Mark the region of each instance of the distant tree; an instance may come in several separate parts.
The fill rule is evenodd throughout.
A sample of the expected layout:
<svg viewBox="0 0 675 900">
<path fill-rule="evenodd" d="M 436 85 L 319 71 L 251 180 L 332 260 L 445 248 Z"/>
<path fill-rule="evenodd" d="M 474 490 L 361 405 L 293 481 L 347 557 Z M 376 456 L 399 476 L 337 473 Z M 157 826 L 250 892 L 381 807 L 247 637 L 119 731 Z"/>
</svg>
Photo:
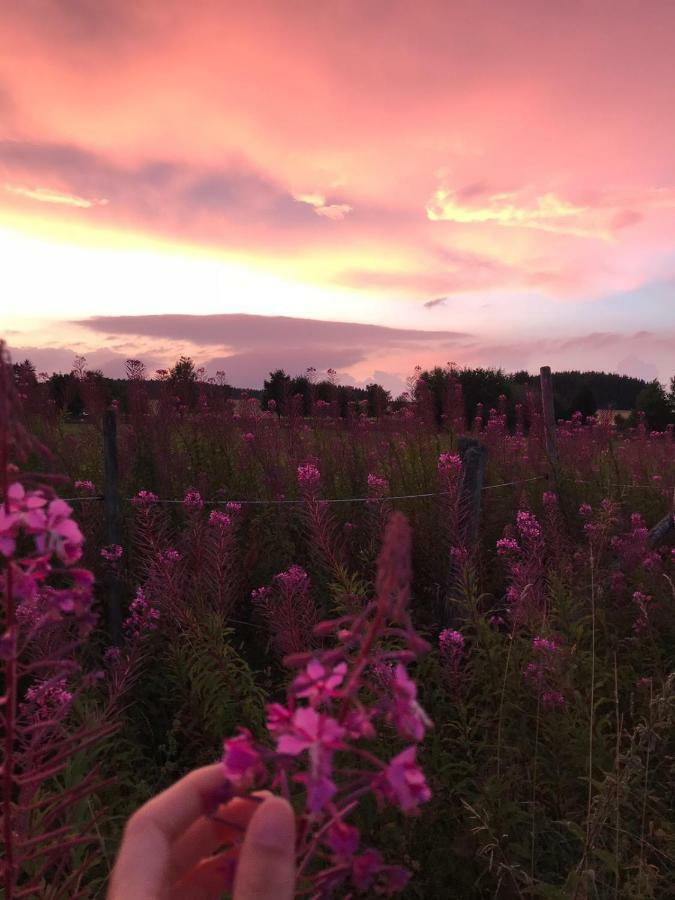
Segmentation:
<svg viewBox="0 0 675 900">
<path fill-rule="evenodd" d="M 391 395 L 389 391 L 385 390 L 383 386 L 377 383 L 370 383 L 366 385 L 366 396 L 368 403 L 368 415 L 371 417 L 378 417 L 384 414 L 391 401 Z"/>
<path fill-rule="evenodd" d="M 37 374 L 33 364 L 30 360 L 26 359 L 20 363 L 14 363 L 12 367 L 14 380 L 15 383 L 20 390 L 25 391 L 36 386 L 38 382 Z"/>
<path fill-rule="evenodd" d="M 672 412 L 669 398 L 660 382 L 656 379 L 644 388 L 638 396 L 636 404 L 637 411 L 644 413 L 648 424 L 652 429 L 663 430 L 672 420 Z"/>
<path fill-rule="evenodd" d="M 127 359 L 125 364 L 126 376 L 129 381 L 142 381 L 145 377 L 145 365 L 141 360 L 135 359 Z"/>
<path fill-rule="evenodd" d="M 670 388 L 668 397 L 671 409 L 671 414 L 675 417 L 675 375 L 672 375 L 670 382 Z"/>
<path fill-rule="evenodd" d="M 198 378 L 196 369 L 193 360 L 189 357 L 181 356 L 175 364 L 170 370 L 168 379 L 173 391 L 186 405 L 190 407 L 194 406 L 198 395 L 197 382 Z"/>
<path fill-rule="evenodd" d="M 312 404 L 314 391 L 314 387 L 309 377 L 303 375 L 293 378 L 290 383 L 290 397 L 301 397 L 301 411 L 303 415 L 310 415 L 312 410 Z"/>
<path fill-rule="evenodd" d="M 189 357 L 181 356 L 169 372 L 169 380 L 174 384 L 187 384 L 196 382 L 197 378 L 196 370 L 193 360 Z"/>
<path fill-rule="evenodd" d="M 86 371 L 86 356 L 81 355 L 77 355 L 74 360 L 72 368 L 72 375 L 79 380 L 81 380 L 85 377 Z"/>
<path fill-rule="evenodd" d="M 269 373 L 269 378 L 264 382 L 262 396 L 262 404 L 265 409 L 269 406 L 270 401 L 273 401 L 276 407 L 276 412 L 280 415 L 285 412 L 291 392 L 291 377 L 282 369 L 278 369 Z"/>
</svg>

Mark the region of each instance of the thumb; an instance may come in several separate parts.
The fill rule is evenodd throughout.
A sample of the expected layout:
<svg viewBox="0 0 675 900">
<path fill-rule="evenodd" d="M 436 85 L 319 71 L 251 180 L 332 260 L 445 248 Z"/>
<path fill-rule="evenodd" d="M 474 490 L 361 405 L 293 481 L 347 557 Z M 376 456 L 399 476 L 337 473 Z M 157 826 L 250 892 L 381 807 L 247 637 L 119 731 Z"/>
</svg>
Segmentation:
<svg viewBox="0 0 675 900">
<path fill-rule="evenodd" d="M 290 803 L 279 797 L 268 797 L 254 814 L 248 826 L 238 863 L 234 887 L 234 900 L 293 900 L 295 884 L 295 818 Z"/>
</svg>

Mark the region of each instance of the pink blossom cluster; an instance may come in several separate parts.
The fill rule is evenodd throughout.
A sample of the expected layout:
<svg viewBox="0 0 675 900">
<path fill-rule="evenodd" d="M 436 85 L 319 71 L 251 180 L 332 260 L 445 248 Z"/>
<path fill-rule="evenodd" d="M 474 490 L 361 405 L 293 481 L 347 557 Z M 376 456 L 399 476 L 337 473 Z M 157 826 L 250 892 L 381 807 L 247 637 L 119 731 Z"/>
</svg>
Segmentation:
<svg viewBox="0 0 675 900">
<path fill-rule="evenodd" d="M 158 502 L 159 498 L 155 493 L 146 490 L 142 490 L 130 501 L 136 506 L 144 507 Z"/>
<path fill-rule="evenodd" d="M 232 523 L 232 520 L 230 516 L 223 512 L 218 510 L 214 510 L 209 514 L 208 523 L 209 525 L 217 527 L 224 530 L 230 527 Z"/>
<path fill-rule="evenodd" d="M 462 466 L 461 457 L 457 454 L 445 452 L 440 454 L 438 461 L 438 472 L 447 477 L 455 477 L 461 472 Z"/>
<path fill-rule="evenodd" d="M 6 558 L 11 556 L 16 552 L 17 540 L 20 533 L 29 535 L 33 538 L 35 549 L 42 558 L 47 559 L 54 555 L 64 564 L 71 565 L 81 557 L 83 537 L 78 525 L 71 519 L 72 509 L 66 502 L 57 498 L 49 500 L 41 490 L 26 491 L 21 483 L 15 482 L 9 486 L 6 500 L 0 509 L 0 551 Z"/>
<path fill-rule="evenodd" d="M 19 625 L 31 632 L 49 622 L 59 622 L 65 617 L 76 620 L 81 630 L 89 630 L 96 621 L 91 609 L 94 577 L 90 571 L 74 566 L 82 554 L 83 535 L 71 516 L 73 510 L 66 502 L 54 497 L 50 498 L 44 489 L 26 490 L 20 482 L 13 482 L 8 488 L 4 502 L 0 506 L 0 552 L 6 559 L 6 564 L 0 573 L 0 589 L 5 591 L 11 578 L 11 598 L 17 602 L 16 618 Z M 11 650 L 16 638 L 16 631 L 11 629 L 5 634 Z"/>
<path fill-rule="evenodd" d="M 73 483 L 76 490 L 81 490 L 87 493 L 94 494 L 96 490 L 96 488 L 93 482 L 89 480 L 77 480 Z"/>
<path fill-rule="evenodd" d="M 41 720 L 51 719 L 56 714 L 65 712 L 72 702 L 73 696 L 71 692 L 66 689 L 66 678 L 55 679 L 38 681 L 27 689 L 25 697 L 27 702 L 34 705 L 34 715 Z"/>
<path fill-rule="evenodd" d="M 110 562 L 118 561 L 123 556 L 123 548 L 118 544 L 112 544 L 101 548 L 100 553 L 101 557 Z"/>
<path fill-rule="evenodd" d="M 630 571 L 640 567 L 651 572 L 658 571 L 662 562 L 660 554 L 650 548 L 648 543 L 649 531 L 640 513 L 633 513 L 630 518 L 630 529 L 625 533 L 615 536 L 611 541 L 611 545 L 617 556 L 623 571 Z"/>
<path fill-rule="evenodd" d="M 321 477 L 320 472 L 316 465 L 312 463 L 308 463 L 298 466 L 297 473 L 298 481 L 301 487 L 308 489 L 315 489 L 320 483 Z"/>
<path fill-rule="evenodd" d="M 429 646 L 415 633 L 408 614 L 406 581 L 410 574 L 410 535 L 406 520 L 398 512 L 390 518 L 378 564 L 375 598 L 355 613 L 316 625 L 316 635 L 332 642 L 325 650 L 295 654 L 285 661 L 301 670 L 290 685 L 286 704 L 272 703 L 267 708 L 267 728 L 275 749 L 258 745 L 246 729 L 224 743 L 223 768 L 232 796 L 267 787 L 287 795 L 292 781 L 304 791 L 304 809 L 299 825 L 298 861 L 299 887 L 316 898 L 328 898 L 338 892 L 347 897 L 349 883 L 355 890 L 391 894 L 402 890 L 410 874 L 400 867 L 386 865 L 377 849 L 360 849 L 361 835 L 347 820 L 362 798 L 373 795 L 378 802 L 396 806 L 411 815 L 432 796 L 417 759 L 417 746 L 432 723 L 417 700 L 417 688 L 406 666 Z M 393 729 L 407 745 L 387 760 L 378 756 L 372 743 L 379 729 Z M 391 677 L 383 681 L 369 677 L 378 666 L 390 670 Z M 291 579 L 300 579 L 300 567 L 291 567 Z"/>
<path fill-rule="evenodd" d="M 450 688 L 455 694 L 459 693 L 461 686 L 461 672 L 465 654 L 465 640 L 461 632 L 453 629 L 444 629 L 439 636 L 439 647 L 444 676 Z"/>
<path fill-rule="evenodd" d="M 535 541 L 541 537 L 541 527 L 535 516 L 530 512 L 526 510 L 520 510 L 517 514 L 516 521 L 518 530 L 523 539 L 529 541 Z"/>
<path fill-rule="evenodd" d="M 143 588 L 139 587 L 134 598 L 129 607 L 129 613 L 124 623 L 124 631 L 131 638 L 140 638 L 145 634 L 154 630 L 158 627 L 160 615 L 159 610 L 152 606 L 146 596 Z"/>
<path fill-rule="evenodd" d="M 506 593 L 506 599 L 512 621 L 516 624 L 534 623 L 540 617 L 544 601 L 544 541 L 540 524 L 534 515 L 525 509 L 517 512 L 516 523 L 519 539 L 514 538 L 512 528 L 507 528 L 505 536 L 497 541 L 497 553 L 503 559 L 508 570 L 509 582 Z"/>
<path fill-rule="evenodd" d="M 377 497 L 381 497 L 389 492 L 389 482 L 387 478 L 370 472 L 367 477 L 367 482 L 369 494 Z"/>
<path fill-rule="evenodd" d="M 203 509 L 204 503 L 200 493 L 196 490 L 190 490 L 186 492 L 183 501 L 183 505 L 185 508 L 198 509 Z"/>
<path fill-rule="evenodd" d="M 561 648 L 555 639 L 536 636 L 532 642 L 533 659 L 527 664 L 524 674 L 525 681 L 535 688 L 543 708 L 548 710 L 561 709 L 565 704 L 565 698 L 559 687 L 561 665 L 562 661 Z"/>
</svg>

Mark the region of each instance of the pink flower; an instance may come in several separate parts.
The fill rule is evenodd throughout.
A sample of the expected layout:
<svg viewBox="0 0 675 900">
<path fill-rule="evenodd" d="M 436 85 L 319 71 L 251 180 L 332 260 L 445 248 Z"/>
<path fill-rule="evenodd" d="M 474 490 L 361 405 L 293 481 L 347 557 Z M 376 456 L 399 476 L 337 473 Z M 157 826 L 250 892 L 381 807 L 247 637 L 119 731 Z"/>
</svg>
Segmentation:
<svg viewBox="0 0 675 900">
<path fill-rule="evenodd" d="M 312 707 L 304 707 L 295 711 L 291 726 L 292 730 L 278 738 L 277 749 L 279 753 L 296 756 L 308 749 L 310 765 L 308 773 L 295 775 L 296 780 L 306 784 L 308 793 L 307 802 L 310 813 L 318 813 L 334 795 L 338 789 L 332 779 L 332 753 L 341 747 L 344 728 L 333 718 L 317 713 Z"/>
<path fill-rule="evenodd" d="M 432 725 L 431 721 L 416 699 L 417 689 L 415 682 L 410 679 L 404 666 L 398 662 L 391 685 L 393 693 L 393 702 L 389 710 L 388 717 L 394 724 L 399 734 L 406 739 L 421 741 L 424 737 L 425 731 Z"/>
<path fill-rule="evenodd" d="M 195 490 L 189 490 L 185 495 L 183 502 L 184 507 L 189 508 L 201 509 L 205 505 L 199 492 Z"/>
<path fill-rule="evenodd" d="M 159 499 L 157 495 L 150 491 L 142 490 L 130 501 L 137 506 L 146 506 L 158 502 Z"/>
<path fill-rule="evenodd" d="M 255 441 L 255 436 L 252 432 L 248 432 L 243 435 L 243 440 L 248 443 L 251 443 Z"/>
<path fill-rule="evenodd" d="M 96 489 L 94 483 L 89 480 L 75 480 L 74 485 L 75 489 L 84 491 L 91 494 L 95 493 Z"/>
<path fill-rule="evenodd" d="M 100 554 L 102 557 L 108 561 L 115 561 L 120 559 L 123 554 L 123 548 L 117 544 L 111 544 L 101 549 Z"/>
<path fill-rule="evenodd" d="M 251 733 L 246 729 L 241 729 L 239 736 L 224 741 L 224 749 L 222 761 L 223 769 L 226 779 L 238 788 L 250 788 L 255 784 L 258 778 L 265 775 L 265 770 L 260 753 L 254 747 Z"/>
<path fill-rule="evenodd" d="M 82 555 L 83 536 L 78 526 L 70 517 L 73 510 L 64 500 L 56 499 L 49 502 L 47 509 L 47 516 L 44 530 L 36 536 L 35 541 L 38 551 L 49 555 L 54 554 L 64 563 L 69 565 L 77 561 Z"/>
<path fill-rule="evenodd" d="M 215 510 L 210 513 L 208 520 L 208 524 L 212 526 L 217 526 L 222 529 L 228 528 L 231 524 L 232 520 L 227 514 L 217 510 Z"/>
<path fill-rule="evenodd" d="M 438 460 L 438 468 L 439 472 L 447 476 L 460 474 L 462 467 L 461 457 L 457 454 L 447 452 L 445 453 L 441 453 Z"/>
<path fill-rule="evenodd" d="M 227 503 L 225 507 L 228 513 L 232 514 L 236 514 L 242 511 L 242 504 L 237 502 L 231 501 Z"/>
<path fill-rule="evenodd" d="M 518 542 L 512 538 L 501 538 L 496 542 L 497 553 L 501 556 L 518 552 L 520 549 Z"/>
<path fill-rule="evenodd" d="M 71 704 L 73 697 L 72 693 L 66 689 L 65 678 L 54 681 L 47 680 L 38 682 L 26 690 L 26 700 L 36 705 L 36 715 L 38 719 L 45 719 L 50 718 L 59 711 L 63 712 Z"/>
<path fill-rule="evenodd" d="M 587 503 L 583 503 L 579 508 L 579 514 L 584 518 L 589 518 L 592 514 L 593 511 L 591 506 Z"/>
<path fill-rule="evenodd" d="M 319 469 L 313 463 L 309 463 L 298 466 L 297 473 L 298 481 L 301 487 L 310 488 L 318 487 L 320 483 L 321 477 Z"/>
<path fill-rule="evenodd" d="M 370 493 L 376 496 L 381 496 L 389 491 L 389 483 L 387 479 L 376 474 L 368 473 L 367 480 L 368 488 Z"/>
<path fill-rule="evenodd" d="M 129 609 L 129 614 L 126 619 L 123 626 L 126 633 L 133 638 L 139 638 L 148 633 L 157 629 L 160 617 L 159 610 L 151 606 L 145 595 L 143 588 L 139 587 Z"/>
<path fill-rule="evenodd" d="M 449 655 L 453 655 L 464 650 L 465 642 L 463 635 L 459 631 L 448 629 L 444 629 L 439 636 L 439 644 L 441 651 Z"/>
<path fill-rule="evenodd" d="M 307 698 L 312 706 L 316 706 L 334 697 L 339 696 L 339 692 L 335 690 L 343 681 L 348 668 L 346 662 L 342 662 L 331 669 L 326 669 L 318 660 L 314 659 L 307 664 L 306 672 L 298 676 L 293 683 L 293 688 L 299 698 Z"/>
<path fill-rule="evenodd" d="M 309 584 L 309 575 L 299 566 L 294 564 L 290 566 L 288 570 L 277 574 L 274 579 L 280 587 L 288 591 L 299 591 L 307 588 Z"/>
<path fill-rule="evenodd" d="M 270 734 L 278 738 L 283 734 L 290 733 L 292 728 L 293 716 L 292 712 L 282 705 L 278 703 L 273 703 L 267 705 L 267 727 Z"/>
<path fill-rule="evenodd" d="M 419 804 L 426 802 L 431 798 L 431 792 L 426 782 L 424 774 L 416 762 L 416 746 L 410 746 L 394 757 L 386 768 L 382 785 L 385 796 L 392 802 L 397 803 L 405 813 L 416 810 Z"/>
<path fill-rule="evenodd" d="M 334 855 L 341 861 L 350 861 L 358 847 L 360 839 L 360 834 L 358 829 L 340 820 L 332 824 L 328 831 L 327 837 L 328 843 Z"/>
<path fill-rule="evenodd" d="M 531 513 L 525 510 L 520 510 L 517 514 L 517 526 L 523 538 L 529 540 L 535 540 L 541 536 L 541 528 L 535 516 Z"/>
<path fill-rule="evenodd" d="M 277 749 L 279 753 L 296 756 L 305 750 L 317 747 L 323 747 L 330 750 L 334 750 L 341 746 L 341 740 L 344 734 L 344 729 L 333 718 L 319 713 L 311 707 L 301 707 L 294 712 L 289 731 L 280 736 L 277 743 Z"/>
</svg>

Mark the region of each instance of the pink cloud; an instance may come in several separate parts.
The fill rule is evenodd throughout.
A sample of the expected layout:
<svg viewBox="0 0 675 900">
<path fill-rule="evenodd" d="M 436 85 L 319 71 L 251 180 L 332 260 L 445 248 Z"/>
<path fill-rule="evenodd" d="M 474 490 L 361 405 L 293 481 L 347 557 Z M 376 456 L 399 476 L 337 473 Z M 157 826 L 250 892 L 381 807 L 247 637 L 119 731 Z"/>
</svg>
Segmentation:
<svg viewBox="0 0 675 900">
<path fill-rule="evenodd" d="M 671 116 L 675 6 L 667 0 L 605 4 L 526 3 L 521 0 L 370 4 L 352 0 L 339 4 L 246 2 L 186 4 L 177 0 L 101 0 L 97 3 L 10 4 L 0 39 L 0 102 L 15 155 L 3 164 L 10 183 L 65 197 L 110 199 L 107 207 L 52 202 L 3 193 L 0 206 L 7 215 L 88 216 L 90 222 L 250 254 L 270 265 L 293 262 L 301 278 L 334 282 L 342 272 L 354 290 L 387 291 L 391 277 L 416 300 L 448 291 L 537 286 L 554 296 L 594 294 L 641 285 L 668 266 L 675 233 L 674 184 L 675 124 Z M 453 269 L 440 259 L 441 250 L 457 251 L 463 260 Z M 493 267 L 476 275 L 476 258 L 492 259 Z"/>
</svg>

